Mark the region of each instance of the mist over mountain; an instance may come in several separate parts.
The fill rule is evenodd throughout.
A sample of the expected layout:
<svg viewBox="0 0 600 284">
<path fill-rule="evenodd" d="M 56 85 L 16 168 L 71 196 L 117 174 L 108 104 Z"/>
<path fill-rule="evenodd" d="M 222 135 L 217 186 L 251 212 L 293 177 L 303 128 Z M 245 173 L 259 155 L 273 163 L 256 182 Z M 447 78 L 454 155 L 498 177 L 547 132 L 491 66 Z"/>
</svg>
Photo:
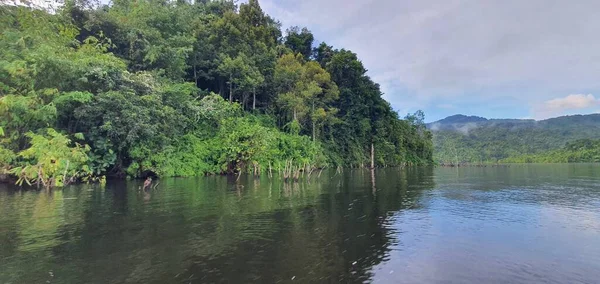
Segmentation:
<svg viewBox="0 0 600 284">
<path fill-rule="evenodd" d="M 570 142 L 583 139 L 600 139 L 600 114 L 563 116 L 544 120 L 522 119 L 488 119 L 476 116 L 459 115 L 454 115 L 426 125 L 433 133 L 435 150 L 434 157 L 438 162 L 496 162 L 506 158 L 540 153 L 561 148 Z"/>
</svg>

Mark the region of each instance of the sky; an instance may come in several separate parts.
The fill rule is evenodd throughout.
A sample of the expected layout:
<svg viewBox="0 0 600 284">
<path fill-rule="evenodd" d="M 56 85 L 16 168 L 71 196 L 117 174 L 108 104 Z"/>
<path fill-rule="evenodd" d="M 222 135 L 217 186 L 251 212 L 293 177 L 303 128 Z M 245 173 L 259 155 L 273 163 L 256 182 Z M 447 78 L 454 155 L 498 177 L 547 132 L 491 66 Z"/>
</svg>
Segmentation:
<svg viewBox="0 0 600 284">
<path fill-rule="evenodd" d="M 571 114 L 600 113 L 600 1 L 594 0 L 496 0 L 271 0 L 258 0 L 264 11 L 282 23 L 282 29 L 292 26 L 307 27 L 315 35 L 315 45 L 323 41 L 337 48 L 345 48 L 357 53 L 372 79 L 381 85 L 384 96 L 401 115 L 421 109 L 425 111 L 427 123 L 455 114 L 475 115 L 490 118 L 526 118 L 541 119 Z"/>
</svg>

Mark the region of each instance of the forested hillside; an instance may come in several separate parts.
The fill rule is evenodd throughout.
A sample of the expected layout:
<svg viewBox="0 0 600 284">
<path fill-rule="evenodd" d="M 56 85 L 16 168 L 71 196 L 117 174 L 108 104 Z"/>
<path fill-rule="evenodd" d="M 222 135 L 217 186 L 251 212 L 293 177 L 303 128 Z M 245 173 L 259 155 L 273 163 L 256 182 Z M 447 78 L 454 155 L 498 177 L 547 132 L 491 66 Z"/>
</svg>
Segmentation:
<svg viewBox="0 0 600 284">
<path fill-rule="evenodd" d="M 509 157 L 501 161 L 504 163 L 600 163 L 600 140 L 582 139 L 567 143 L 568 144 L 559 149 L 547 151 L 535 154 L 526 154 L 517 156 Z"/>
<path fill-rule="evenodd" d="M 431 133 L 426 129 L 421 111 L 402 120 L 383 98 L 379 86 L 366 75 L 366 70 L 355 53 L 322 43 L 313 49 L 313 36 L 308 29 L 293 27 L 283 32 L 279 23 L 264 13 L 256 0 L 237 6 L 234 1 L 213 1 L 115 0 L 110 6 L 70 1 L 53 13 L 27 7 L 0 6 L 0 170 L 26 181 L 58 186 L 77 180 L 88 180 L 110 175 L 139 177 L 152 173 L 162 176 L 184 176 L 276 170 L 288 167 L 368 166 L 373 152 L 375 167 L 432 162 Z"/>
<path fill-rule="evenodd" d="M 566 149 L 570 147 L 568 143 L 583 139 L 600 139 L 600 114 L 590 114 L 559 117 L 540 121 L 512 119 L 489 119 L 459 115 L 454 116 L 426 125 L 433 131 L 435 149 L 434 158 L 438 163 L 471 163 L 509 161 L 525 161 L 529 155 L 544 153 L 553 150 Z"/>
</svg>

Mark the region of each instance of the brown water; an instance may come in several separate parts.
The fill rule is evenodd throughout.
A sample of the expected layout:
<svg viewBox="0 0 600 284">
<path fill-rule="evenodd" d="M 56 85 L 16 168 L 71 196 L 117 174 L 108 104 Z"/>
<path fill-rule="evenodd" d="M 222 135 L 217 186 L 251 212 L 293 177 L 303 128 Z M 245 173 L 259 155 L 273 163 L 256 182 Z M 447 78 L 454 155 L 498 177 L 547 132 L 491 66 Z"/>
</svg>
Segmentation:
<svg viewBox="0 0 600 284">
<path fill-rule="evenodd" d="M 277 179 L 243 177 L 239 182 L 227 177 L 206 177 L 194 179 L 165 179 L 147 193 L 139 190 L 140 182 L 110 181 L 105 188 L 98 185 L 80 185 L 52 191 L 24 191 L 0 184 L 0 283 L 334 283 L 600 283 L 600 166 L 583 164 L 513 166 L 509 168 L 421 168 L 376 170 L 374 177 L 366 170 L 346 170 L 343 174 L 327 173 L 309 183 L 286 184 Z"/>
</svg>

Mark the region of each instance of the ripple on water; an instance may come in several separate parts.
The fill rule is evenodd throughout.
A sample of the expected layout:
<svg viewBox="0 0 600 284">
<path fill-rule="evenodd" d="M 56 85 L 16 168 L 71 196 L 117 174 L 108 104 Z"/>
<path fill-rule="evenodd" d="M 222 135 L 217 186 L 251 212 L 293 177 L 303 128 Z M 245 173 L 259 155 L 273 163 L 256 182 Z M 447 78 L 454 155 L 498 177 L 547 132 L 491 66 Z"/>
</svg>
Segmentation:
<svg viewBox="0 0 600 284">
<path fill-rule="evenodd" d="M 147 192 L 138 191 L 136 182 L 110 183 L 106 188 L 81 186 L 46 193 L 34 191 L 0 191 L 0 276 L 0 283 L 101 283 L 307 283 L 331 282 L 354 283 L 368 282 L 385 283 L 597 283 L 600 275 L 600 166 L 559 165 L 500 168 L 452 169 L 399 169 L 377 170 L 374 182 L 368 171 L 350 170 L 340 174 L 323 174 L 323 179 L 293 185 L 263 178 L 231 179 L 224 177 L 162 180 L 156 188 Z"/>
</svg>

